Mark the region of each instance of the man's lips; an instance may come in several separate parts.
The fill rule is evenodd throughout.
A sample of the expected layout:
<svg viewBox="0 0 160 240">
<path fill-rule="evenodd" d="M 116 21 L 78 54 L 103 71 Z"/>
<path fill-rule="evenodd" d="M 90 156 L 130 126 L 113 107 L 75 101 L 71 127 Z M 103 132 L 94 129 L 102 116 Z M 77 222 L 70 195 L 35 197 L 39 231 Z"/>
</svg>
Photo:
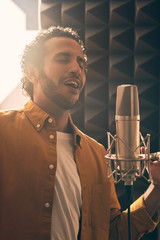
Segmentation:
<svg viewBox="0 0 160 240">
<path fill-rule="evenodd" d="M 80 87 L 80 83 L 79 79 L 75 78 L 70 78 L 64 81 L 64 85 L 71 87 L 75 89 L 79 89 Z"/>
</svg>

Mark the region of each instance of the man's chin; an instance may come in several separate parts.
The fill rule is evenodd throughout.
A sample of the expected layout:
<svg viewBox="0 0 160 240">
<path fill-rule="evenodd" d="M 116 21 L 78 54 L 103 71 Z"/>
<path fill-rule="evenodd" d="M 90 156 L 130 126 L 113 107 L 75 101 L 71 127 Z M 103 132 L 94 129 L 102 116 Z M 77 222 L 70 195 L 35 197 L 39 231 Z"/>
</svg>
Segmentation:
<svg viewBox="0 0 160 240">
<path fill-rule="evenodd" d="M 68 102 L 63 103 L 62 102 L 59 106 L 65 110 L 70 110 L 77 104 L 77 100 L 76 102 L 72 103 L 74 102 L 70 103 L 69 102 L 67 103 Z"/>
<path fill-rule="evenodd" d="M 56 99 L 51 99 L 54 103 L 62 109 L 66 110 L 70 110 L 77 104 L 78 100 L 70 101 L 67 100 L 69 99 L 58 99 L 60 100 Z"/>
</svg>

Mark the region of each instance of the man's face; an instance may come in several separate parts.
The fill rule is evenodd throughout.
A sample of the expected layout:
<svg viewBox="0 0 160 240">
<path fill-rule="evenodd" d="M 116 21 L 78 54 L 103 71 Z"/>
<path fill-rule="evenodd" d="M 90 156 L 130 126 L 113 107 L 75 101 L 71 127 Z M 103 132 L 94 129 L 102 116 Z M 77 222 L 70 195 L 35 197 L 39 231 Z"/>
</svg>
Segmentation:
<svg viewBox="0 0 160 240">
<path fill-rule="evenodd" d="M 57 105 L 64 109 L 68 109 L 72 108 L 79 98 L 80 93 L 84 87 L 86 79 L 85 68 L 85 63 L 84 54 L 79 44 L 74 40 L 70 38 L 64 37 L 56 37 L 50 39 L 46 41 L 44 45 L 45 45 L 46 53 L 44 58 L 43 65 L 40 71 L 39 82 L 40 87 L 44 95 L 53 102 Z"/>
</svg>

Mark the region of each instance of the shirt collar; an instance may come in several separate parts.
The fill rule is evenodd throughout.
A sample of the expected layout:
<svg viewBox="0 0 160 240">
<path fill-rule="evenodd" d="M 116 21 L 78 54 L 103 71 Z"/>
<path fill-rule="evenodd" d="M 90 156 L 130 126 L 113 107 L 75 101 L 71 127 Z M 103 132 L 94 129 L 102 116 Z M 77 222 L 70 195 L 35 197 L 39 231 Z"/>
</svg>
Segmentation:
<svg viewBox="0 0 160 240">
<path fill-rule="evenodd" d="M 43 110 L 36 104 L 31 100 L 29 100 L 25 105 L 23 110 L 27 117 L 31 122 L 34 127 L 37 131 L 40 131 L 43 127 L 46 120 L 46 119 L 50 117 L 50 115 Z"/>
<path fill-rule="evenodd" d="M 29 100 L 25 105 L 23 110 L 25 114 L 32 124 L 37 131 L 41 131 L 42 127 L 43 128 L 45 121 L 49 118 L 51 118 L 51 116 L 47 113 L 31 100 Z M 81 147 L 81 138 L 82 134 L 80 130 L 75 126 L 72 120 L 70 115 L 69 114 L 69 119 L 73 133 L 74 137 L 74 145 L 78 145 L 77 144 Z M 54 125 L 56 130 L 56 124 L 54 118 L 52 117 Z"/>
</svg>

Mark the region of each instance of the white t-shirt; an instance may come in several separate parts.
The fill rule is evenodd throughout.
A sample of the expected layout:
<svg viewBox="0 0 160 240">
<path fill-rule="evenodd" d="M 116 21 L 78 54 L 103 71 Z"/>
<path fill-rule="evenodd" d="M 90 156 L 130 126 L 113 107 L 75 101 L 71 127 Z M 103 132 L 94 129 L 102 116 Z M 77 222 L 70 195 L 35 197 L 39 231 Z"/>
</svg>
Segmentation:
<svg viewBox="0 0 160 240">
<path fill-rule="evenodd" d="M 74 154 L 73 135 L 67 133 L 57 132 L 57 166 L 55 182 L 55 188 L 53 202 L 52 216 L 51 231 L 51 240 L 76 240 L 78 235 L 79 227 L 80 212 L 82 203 L 81 189 L 81 185 L 76 163 L 74 159 Z"/>
</svg>

